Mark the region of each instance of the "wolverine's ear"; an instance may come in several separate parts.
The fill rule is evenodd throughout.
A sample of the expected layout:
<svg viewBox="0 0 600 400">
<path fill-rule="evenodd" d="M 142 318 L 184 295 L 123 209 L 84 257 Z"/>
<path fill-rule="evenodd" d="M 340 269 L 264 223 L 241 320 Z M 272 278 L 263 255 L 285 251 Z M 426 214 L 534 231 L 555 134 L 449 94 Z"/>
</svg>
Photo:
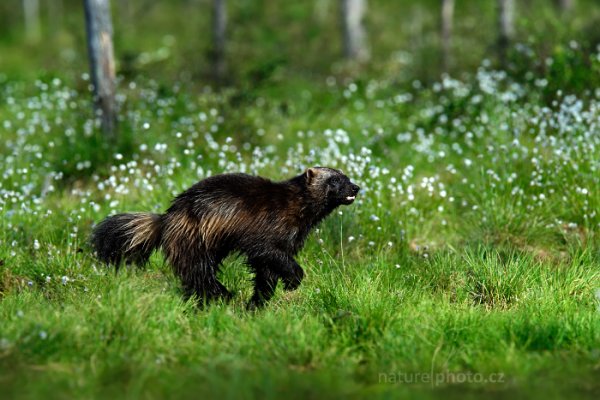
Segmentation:
<svg viewBox="0 0 600 400">
<path fill-rule="evenodd" d="M 308 168 L 305 173 L 307 180 L 307 182 L 311 182 L 317 174 L 318 173 L 316 169 L 314 168 Z"/>
</svg>

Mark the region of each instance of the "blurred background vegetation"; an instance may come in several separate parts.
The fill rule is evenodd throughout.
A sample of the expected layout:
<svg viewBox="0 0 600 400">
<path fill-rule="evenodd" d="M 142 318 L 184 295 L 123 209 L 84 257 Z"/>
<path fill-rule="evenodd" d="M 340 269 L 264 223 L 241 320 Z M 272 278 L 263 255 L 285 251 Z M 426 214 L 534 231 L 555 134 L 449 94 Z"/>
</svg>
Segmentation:
<svg viewBox="0 0 600 400">
<path fill-rule="evenodd" d="M 340 14 L 340 2 L 336 0 L 277 1 L 273 0 L 227 0 L 227 43 L 228 85 L 247 89 L 266 84 L 273 87 L 285 81 L 291 90 L 290 81 L 326 83 L 324 78 L 331 76 L 358 79 L 390 79 L 394 84 L 419 80 L 424 83 L 438 80 L 443 70 L 441 30 L 441 0 L 370 0 L 364 21 L 371 58 L 361 63 L 343 62 Z M 147 77 L 162 82 L 184 82 L 201 88 L 210 83 L 212 0 L 122 0 L 112 2 L 115 52 L 118 75 L 127 80 L 137 77 Z M 560 89 L 579 93 L 600 85 L 600 73 L 596 56 L 600 38 L 600 5 L 597 0 L 575 0 L 566 8 L 559 7 L 560 0 L 515 0 L 515 36 L 508 53 L 507 72 L 523 82 L 548 79 L 548 93 Z M 39 31 L 35 25 L 26 32 L 23 4 L 33 0 L 3 0 L 0 4 L 0 80 L 25 80 L 47 76 L 76 82 L 88 71 L 83 8 L 83 2 L 78 0 L 47 0 L 39 2 Z M 464 73 L 473 73 L 485 58 L 497 64 L 498 4 L 496 0 L 455 0 L 449 71 L 450 75 L 462 78 Z M 552 56 L 554 63 L 545 62 Z"/>
</svg>

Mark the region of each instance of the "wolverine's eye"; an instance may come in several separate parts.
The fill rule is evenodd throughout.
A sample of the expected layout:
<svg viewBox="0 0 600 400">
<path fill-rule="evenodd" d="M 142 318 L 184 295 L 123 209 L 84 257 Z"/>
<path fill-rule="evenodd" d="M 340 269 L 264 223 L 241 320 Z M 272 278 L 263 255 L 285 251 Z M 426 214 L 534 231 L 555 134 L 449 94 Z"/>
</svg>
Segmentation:
<svg viewBox="0 0 600 400">
<path fill-rule="evenodd" d="M 336 177 L 332 177 L 334 178 L 330 178 L 329 182 L 329 186 L 336 187 L 338 187 L 339 186 L 341 182 L 340 178 Z"/>
</svg>

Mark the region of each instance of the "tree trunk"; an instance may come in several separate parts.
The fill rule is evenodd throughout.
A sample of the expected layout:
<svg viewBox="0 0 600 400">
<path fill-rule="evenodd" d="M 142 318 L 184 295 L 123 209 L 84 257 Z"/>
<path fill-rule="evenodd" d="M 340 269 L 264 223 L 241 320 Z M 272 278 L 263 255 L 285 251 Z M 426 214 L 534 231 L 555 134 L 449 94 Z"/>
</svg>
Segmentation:
<svg viewBox="0 0 600 400">
<path fill-rule="evenodd" d="M 117 120 L 117 108 L 115 96 L 115 68 L 112 37 L 113 34 L 109 0 L 84 0 L 87 40 L 95 109 L 97 114 L 101 120 L 101 125 L 104 133 L 111 139 L 116 136 Z"/>
<path fill-rule="evenodd" d="M 498 0 L 498 22 L 499 26 L 498 47 L 500 64 L 505 68 L 507 65 L 507 54 L 509 46 L 514 36 L 514 12 L 515 14 L 514 0 Z"/>
<path fill-rule="evenodd" d="M 227 66 L 225 57 L 226 37 L 227 14 L 226 13 L 226 0 L 213 0 L 213 8 L 212 31 L 213 40 L 212 59 L 213 77 L 218 82 L 223 82 L 226 76 L 227 70 Z"/>
<path fill-rule="evenodd" d="M 455 0 L 442 0 L 441 19 L 442 53 L 442 60 L 443 68 L 444 72 L 448 72 L 450 68 L 451 60 L 451 46 L 452 36 L 453 20 L 454 8 Z"/>
<path fill-rule="evenodd" d="M 341 0 L 341 11 L 343 35 L 344 55 L 347 59 L 353 60 L 364 61 L 370 57 L 366 41 L 366 33 L 363 22 L 367 9 L 367 0 Z"/>
<path fill-rule="evenodd" d="M 39 0 L 23 0 L 24 23 L 25 25 L 25 36 L 27 41 L 32 42 L 37 42 L 41 39 L 40 19 L 40 15 Z"/>
<path fill-rule="evenodd" d="M 573 7 L 575 2 L 575 0 L 557 0 L 556 2 L 561 11 L 566 12 L 570 11 Z"/>
</svg>

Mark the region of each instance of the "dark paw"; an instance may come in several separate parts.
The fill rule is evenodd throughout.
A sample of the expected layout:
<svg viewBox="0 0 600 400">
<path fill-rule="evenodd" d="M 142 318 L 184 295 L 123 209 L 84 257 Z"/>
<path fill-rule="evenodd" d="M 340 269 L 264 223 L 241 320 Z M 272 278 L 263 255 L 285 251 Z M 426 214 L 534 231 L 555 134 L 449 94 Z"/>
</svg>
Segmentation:
<svg viewBox="0 0 600 400">
<path fill-rule="evenodd" d="M 225 292 L 220 294 L 219 296 L 223 302 L 228 303 L 233 300 L 233 295 L 231 292 L 227 291 Z"/>
<path fill-rule="evenodd" d="M 302 281 L 302 277 L 298 277 L 297 276 L 286 279 L 283 280 L 284 285 L 284 289 L 287 291 L 292 291 L 297 289 L 300 285 Z"/>
<path fill-rule="evenodd" d="M 304 271 L 300 266 L 296 265 L 292 273 L 287 276 L 282 277 L 283 284 L 286 291 L 292 291 L 297 289 L 300 285 L 304 277 Z"/>
<path fill-rule="evenodd" d="M 246 308 L 249 311 L 256 311 L 265 307 L 266 302 L 260 299 L 253 298 L 247 303 Z"/>
</svg>

